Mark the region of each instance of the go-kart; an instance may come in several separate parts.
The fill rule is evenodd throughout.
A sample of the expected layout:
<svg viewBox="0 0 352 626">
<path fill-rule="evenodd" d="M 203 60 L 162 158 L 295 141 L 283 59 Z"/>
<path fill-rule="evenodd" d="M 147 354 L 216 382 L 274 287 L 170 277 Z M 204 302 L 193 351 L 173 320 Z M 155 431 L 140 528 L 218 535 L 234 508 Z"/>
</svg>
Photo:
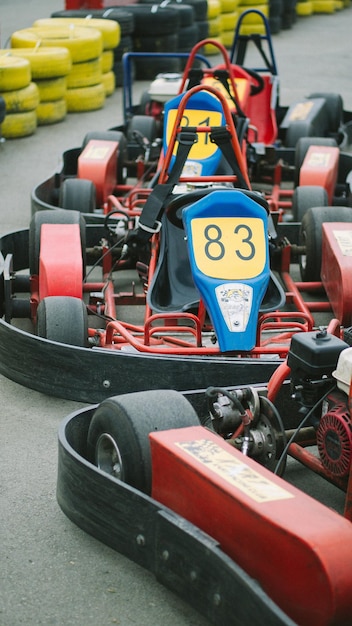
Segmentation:
<svg viewBox="0 0 352 626">
<path fill-rule="evenodd" d="M 179 390 L 203 387 L 210 378 L 217 384 L 231 385 L 235 379 L 246 385 L 259 380 L 266 382 L 287 353 L 291 336 L 298 331 L 310 331 L 317 325 L 312 312 L 332 310 L 331 331 L 338 335 L 342 332 L 341 326 L 350 325 L 347 281 L 336 281 L 331 272 L 346 274 L 342 253 L 333 241 L 324 284 L 328 285 L 322 302 L 307 302 L 300 292 L 322 289 L 322 282 L 309 278 L 310 267 L 316 271 L 324 233 L 320 221 L 339 221 L 341 231 L 352 216 L 350 207 L 314 207 L 307 212 L 302 223 L 302 247 L 291 243 L 290 225 L 271 209 L 265 195 L 252 190 L 245 159 L 227 100 L 220 91 L 209 85 L 197 85 L 165 104 L 165 153 L 157 181 L 138 201 L 141 208 L 129 210 L 117 201 L 112 211 L 105 216 L 103 225 L 85 225 L 82 213 L 73 210 L 39 211 L 34 214 L 29 230 L 3 236 L 0 242 L 2 257 L 1 301 L 4 320 L 0 325 L 1 372 L 18 382 L 53 395 L 85 401 L 98 401 L 110 394 L 170 386 Z M 82 168 L 91 168 L 95 153 L 111 155 L 111 141 L 91 140 L 82 161 Z M 290 272 L 291 262 L 300 259 L 307 283 L 295 283 Z M 27 326 L 21 328 L 10 322 L 27 318 Z M 326 233 L 326 247 L 337 236 Z"/>
<path fill-rule="evenodd" d="M 247 626 L 266 624 L 310 626 L 348 626 L 351 616 L 352 547 L 351 472 L 352 446 L 351 399 L 352 348 L 339 338 L 323 330 L 294 334 L 287 358 L 277 369 L 267 385 L 216 387 L 179 393 L 172 390 L 153 390 L 112 397 L 68 416 L 60 426 L 57 495 L 59 505 L 65 514 L 82 529 L 154 573 L 158 580 L 199 610 L 211 623 Z M 346 493 L 344 515 L 320 502 L 321 484 L 312 498 L 283 479 L 287 456 L 294 458 Z M 279 413 L 276 401 L 285 382 L 292 394 Z"/>
<path fill-rule="evenodd" d="M 165 141 L 164 104 L 197 84 L 213 86 L 223 94 L 233 117 L 252 186 L 261 191 L 265 190 L 271 209 L 288 215 L 288 219 L 299 223 L 307 207 L 318 205 L 347 204 L 350 193 L 347 178 L 350 171 L 349 159 L 342 150 L 351 142 L 351 114 L 343 110 L 341 95 L 327 92 L 315 93 L 289 106 L 282 106 L 279 100 L 279 78 L 267 18 L 256 10 L 249 10 L 261 15 L 265 28 L 265 34 L 240 35 L 240 26 L 247 13 L 241 14 L 230 53 L 218 41 L 209 39 L 198 42 L 189 55 L 179 54 L 187 59 L 183 75 L 168 74 L 158 76 L 137 104 L 134 100 L 133 87 L 133 62 L 138 55 L 175 57 L 178 53 L 128 53 L 124 56 L 123 123 L 103 133 L 89 131 L 80 146 L 68 150 L 63 154 L 62 168 L 33 189 L 31 200 L 33 214 L 39 210 L 62 208 L 78 210 L 84 214 L 87 223 L 104 223 L 104 217 L 121 203 L 126 210 L 133 211 L 140 209 L 139 194 L 143 197 L 144 189 L 153 185 L 165 153 Z M 320 154 L 310 162 L 326 170 L 325 177 L 315 177 L 310 168 L 308 175 L 300 180 L 300 170 L 308 150 L 312 143 L 330 148 L 329 157 Z M 212 45 L 218 50 L 221 62 L 211 68 L 208 59 L 201 54 L 205 46 Z M 91 150 L 88 145 L 91 140 L 111 141 L 110 148 Z M 253 46 L 259 55 L 259 65 L 246 64 L 247 54 Z M 332 146 L 336 149 L 332 159 Z"/>
</svg>

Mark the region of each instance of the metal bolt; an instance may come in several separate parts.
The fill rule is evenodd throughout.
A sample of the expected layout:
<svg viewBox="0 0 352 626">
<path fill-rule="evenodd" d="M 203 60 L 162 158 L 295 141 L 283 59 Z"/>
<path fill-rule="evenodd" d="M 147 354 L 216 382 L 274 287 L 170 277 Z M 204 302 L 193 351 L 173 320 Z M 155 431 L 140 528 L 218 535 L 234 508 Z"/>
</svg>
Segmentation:
<svg viewBox="0 0 352 626">
<path fill-rule="evenodd" d="M 215 593 L 213 599 L 213 601 L 215 606 L 219 606 L 221 602 L 221 595 L 219 593 Z"/>
<path fill-rule="evenodd" d="M 142 546 L 146 545 L 145 544 L 145 539 L 144 535 L 140 534 L 136 536 L 136 539 L 137 545 Z"/>
<path fill-rule="evenodd" d="M 163 560 L 166 561 L 169 559 L 169 554 L 168 550 L 164 549 L 166 550 L 163 550 L 162 555 L 161 555 Z"/>
<path fill-rule="evenodd" d="M 109 380 L 105 379 L 102 384 L 104 385 L 102 386 L 106 389 L 109 389 L 111 385 L 111 382 Z"/>
</svg>

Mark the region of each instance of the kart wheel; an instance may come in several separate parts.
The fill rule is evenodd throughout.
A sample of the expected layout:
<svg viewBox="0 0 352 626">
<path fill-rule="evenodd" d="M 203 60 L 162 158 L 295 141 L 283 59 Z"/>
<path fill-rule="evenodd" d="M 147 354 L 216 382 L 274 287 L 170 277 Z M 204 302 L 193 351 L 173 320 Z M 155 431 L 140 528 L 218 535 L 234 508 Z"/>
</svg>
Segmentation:
<svg viewBox="0 0 352 626">
<path fill-rule="evenodd" d="M 151 390 L 111 397 L 103 401 L 96 410 L 90 425 L 87 438 L 87 447 L 88 459 L 103 471 L 123 481 L 145 493 L 151 494 L 151 453 L 148 435 L 152 432 L 197 425 L 201 424 L 191 404 L 186 400 L 182 394 L 173 390 Z"/>
<path fill-rule="evenodd" d="M 305 137 L 301 136 L 300 138 L 297 138 L 295 153 L 295 167 L 294 182 L 295 186 L 299 186 L 299 180 L 300 170 L 307 152 L 310 146 L 319 146 L 336 147 L 337 145 L 336 141 L 332 138 L 316 137 Z"/>
<path fill-rule="evenodd" d="M 81 239 L 83 264 L 85 268 L 85 243 L 86 239 L 85 232 L 85 220 L 79 211 L 67 211 L 63 209 L 52 210 L 47 210 L 39 211 L 34 214 L 30 223 L 29 232 L 29 269 L 31 275 L 38 275 L 39 271 L 40 236 L 42 224 L 79 224 Z"/>
<path fill-rule="evenodd" d="M 308 209 L 313 207 L 328 206 L 328 198 L 326 190 L 322 187 L 318 186 L 308 185 L 306 186 L 298 186 L 294 191 L 292 201 L 292 206 L 293 222 L 301 222 L 304 215 Z"/>
<path fill-rule="evenodd" d="M 338 94 L 332 93 L 318 92 L 309 95 L 308 99 L 320 98 L 324 98 L 326 101 L 326 106 L 329 124 L 329 132 L 337 132 L 343 119 L 343 102 L 342 97 Z"/>
<path fill-rule="evenodd" d="M 66 296 L 52 296 L 43 299 L 38 305 L 36 330 L 38 336 L 56 342 L 82 347 L 87 347 L 88 333 L 88 324 L 86 307 L 83 301 L 77 298 Z"/>
<path fill-rule="evenodd" d="M 352 223 L 352 209 L 349 207 L 340 207 L 324 206 L 322 207 L 315 207 L 308 209 L 303 217 L 300 230 L 299 241 L 300 245 L 305 246 L 305 255 L 301 255 L 299 263 L 301 276 L 303 281 L 313 282 L 320 281 L 321 266 L 322 258 L 322 224 L 325 222 L 341 222 Z"/>
<path fill-rule="evenodd" d="M 87 133 L 84 138 L 82 146 L 82 149 L 87 145 L 90 140 L 97 140 L 117 142 L 119 146 L 117 162 L 117 180 L 118 184 L 125 184 L 127 175 L 126 172 L 125 164 L 127 160 L 127 141 L 125 136 L 123 132 L 119 131 L 92 131 Z"/>
<path fill-rule="evenodd" d="M 151 144 L 157 137 L 157 127 L 155 118 L 151 116 L 145 115 L 134 115 L 128 124 L 127 133 L 127 137 L 129 141 L 138 142 L 136 139 L 136 135 L 142 138 L 147 139 Z"/>
<path fill-rule="evenodd" d="M 60 188 L 59 201 L 59 206 L 65 210 L 74 211 L 78 211 L 82 213 L 93 213 L 96 208 L 96 192 L 94 184 L 92 181 L 86 179 L 74 178 L 66 178 L 63 182 Z"/>
</svg>

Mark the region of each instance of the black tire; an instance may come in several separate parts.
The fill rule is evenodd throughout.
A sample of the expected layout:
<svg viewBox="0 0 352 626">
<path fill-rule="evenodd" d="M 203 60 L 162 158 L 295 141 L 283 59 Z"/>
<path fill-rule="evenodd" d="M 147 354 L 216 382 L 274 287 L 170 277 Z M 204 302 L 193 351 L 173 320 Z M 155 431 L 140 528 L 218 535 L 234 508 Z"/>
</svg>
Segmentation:
<svg viewBox="0 0 352 626">
<path fill-rule="evenodd" d="M 71 210 L 78 211 L 82 213 L 93 213 L 97 207 L 96 206 L 96 192 L 94 183 L 88 179 L 72 178 L 66 178 L 60 186 L 59 199 L 59 207 L 66 210 L 73 211 Z"/>
<path fill-rule="evenodd" d="M 310 146 L 319 146 L 336 147 L 337 145 L 335 139 L 331 138 L 320 137 L 306 136 L 301 136 L 298 140 L 296 144 L 295 153 L 295 161 L 294 165 L 295 169 L 294 176 L 294 182 L 295 186 L 299 185 L 299 180 L 300 170 L 307 152 Z"/>
<path fill-rule="evenodd" d="M 129 34 L 133 32 L 133 28 L 134 24 L 133 17 L 127 10 L 127 7 L 121 6 L 121 8 L 116 7 L 109 9 L 83 9 L 61 10 L 51 13 L 51 17 L 65 17 L 63 18 L 77 17 L 84 18 L 90 16 L 94 18 L 109 19 L 118 22 L 120 26 L 121 35 Z"/>
<path fill-rule="evenodd" d="M 173 390 L 151 390 L 111 397 L 103 401 L 95 412 L 89 428 L 87 440 L 87 449 L 88 459 L 102 470 L 110 474 L 147 494 L 151 494 L 151 453 L 148 435 L 152 432 L 201 424 L 192 406 L 181 393 Z"/>
<path fill-rule="evenodd" d="M 183 0 L 176 0 L 176 4 L 179 6 L 185 5 L 192 6 L 194 13 L 194 17 L 195 21 L 207 21 L 207 15 L 208 7 L 207 0 Z M 149 0 L 140 0 L 140 4 L 154 4 Z M 155 4 L 161 4 L 165 0 L 156 0 Z M 171 3 L 174 4 L 174 2 Z"/>
<path fill-rule="evenodd" d="M 156 4 L 152 5 L 140 4 L 132 4 L 128 6 L 128 12 L 132 13 L 134 18 L 134 28 L 133 37 L 143 37 L 147 32 L 150 36 L 157 35 L 165 35 L 172 34 L 179 31 L 180 25 L 180 19 L 178 14 L 174 9 L 164 8 Z"/>
<path fill-rule="evenodd" d="M 31 220 L 29 230 L 29 269 L 31 275 L 38 275 L 39 271 L 40 237 L 41 228 L 42 224 L 79 224 L 80 229 L 83 265 L 85 267 L 86 232 L 86 225 L 83 215 L 77 211 L 67 211 L 64 209 L 58 209 L 52 210 L 48 209 L 48 210 L 39 211 L 34 214 Z"/>
<path fill-rule="evenodd" d="M 270 18 L 269 16 L 269 21 L 270 31 L 272 35 L 280 33 L 280 32 L 282 28 L 282 20 L 281 16 L 271 16 Z"/>
<path fill-rule="evenodd" d="M 326 101 L 326 106 L 328 119 L 329 131 L 333 133 L 337 132 L 343 120 L 343 102 L 342 98 L 339 94 L 333 93 L 320 92 L 316 92 L 309 95 L 308 99 L 320 98 L 324 98 Z"/>
<path fill-rule="evenodd" d="M 344 222 L 348 223 L 352 222 L 352 209 L 349 207 L 340 207 L 325 206 L 321 207 L 314 207 L 307 210 L 302 220 L 299 237 L 299 244 L 305 246 L 305 255 L 300 256 L 300 272 L 303 281 L 312 282 L 320 281 L 322 257 L 322 224 L 325 222 Z"/>
<path fill-rule="evenodd" d="M 135 75 L 137 80 L 153 80 L 160 73 L 178 73 L 181 71 L 182 65 L 180 58 L 152 58 L 154 59 L 141 57 L 134 59 Z"/>
<path fill-rule="evenodd" d="M 161 53 L 178 51 L 179 34 L 176 31 L 175 33 L 164 35 L 151 35 L 135 36 L 133 37 L 134 51 L 138 53 L 144 52 Z M 146 61 L 152 62 L 151 58 L 147 58 Z M 140 59 L 134 59 L 137 61 Z"/>
<path fill-rule="evenodd" d="M 188 26 L 181 29 L 178 35 L 178 52 L 187 52 L 191 51 L 198 41 L 199 32 L 198 27 L 196 23 Z"/>
<path fill-rule="evenodd" d="M 119 131 L 91 131 L 86 134 L 82 145 L 82 149 L 87 145 L 90 140 L 100 140 L 118 142 L 119 146 L 117 158 L 117 169 L 116 176 L 118 184 L 126 184 L 126 170 L 125 165 L 128 157 L 127 154 L 127 141 L 125 136 L 123 132 Z"/>
<path fill-rule="evenodd" d="M 37 318 L 36 331 L 38 336 L 49 340 L 74 346 L 86 347 L 88 340 L 88 322 L 86 306 L 82 300 L 68 296 L 50 296 L 42 300 L 39 304 L 37 310 Z"/>
<path fill-rule="evenodd" d="M 310 208 L 318 206 L 328 206 L 328 196 L 325 188 L 318 186 L 299 186 L 295 188 L 292 200 L 292 206 L 293 222 L 301 222 L 306 211 Z"/>
<path fill-rule="evenodd" d="M 134 115 L 128 124 L 127 133 L 127 137 L 128 141 L 136 143 L 136 139 L 133 133 L 137 133 L 141 136 L 146 139 L 151 143 L 156 139 L 158 134 L 156 121 L 154 117 L 146 115 Z"/>
</svg>

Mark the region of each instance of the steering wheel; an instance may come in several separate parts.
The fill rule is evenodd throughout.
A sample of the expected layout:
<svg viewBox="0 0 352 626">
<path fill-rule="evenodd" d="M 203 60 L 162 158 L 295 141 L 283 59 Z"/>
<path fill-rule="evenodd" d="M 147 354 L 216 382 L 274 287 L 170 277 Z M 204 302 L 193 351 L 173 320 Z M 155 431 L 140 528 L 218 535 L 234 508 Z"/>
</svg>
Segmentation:
<svg viewBox="0 0 352 626">
<path fill-rule="evenodd" d="M 265 85 L 264 80 L 261 74 L 251 69 L 246 68 L 242 68 L 250 75 L 250 77 L 254 79 L 255 83 L 250 82 L 250 96 L 253 96 L 258 94 L 262 91 L 263 91 Z"/>
<path fill-rule="evenodd" d="M 233 191 L 235 188 L 225 187 L 206 187 L 208 188 L 203 188 L 177 196 L 173 199 L 171 201 L 166 208 L 165 213 L 170 222 L 178 228 L 183 229 L 183 223 L 181 215 L 182 209 L 206 196 L 208 194 L 218 190 L 225 191 Z M 269 213 L 269 209 L 268 204 L 264 197 L 250 190 L 241 189 L 241 193 L 245 194 L 257 202 Z"/>
</svg>

